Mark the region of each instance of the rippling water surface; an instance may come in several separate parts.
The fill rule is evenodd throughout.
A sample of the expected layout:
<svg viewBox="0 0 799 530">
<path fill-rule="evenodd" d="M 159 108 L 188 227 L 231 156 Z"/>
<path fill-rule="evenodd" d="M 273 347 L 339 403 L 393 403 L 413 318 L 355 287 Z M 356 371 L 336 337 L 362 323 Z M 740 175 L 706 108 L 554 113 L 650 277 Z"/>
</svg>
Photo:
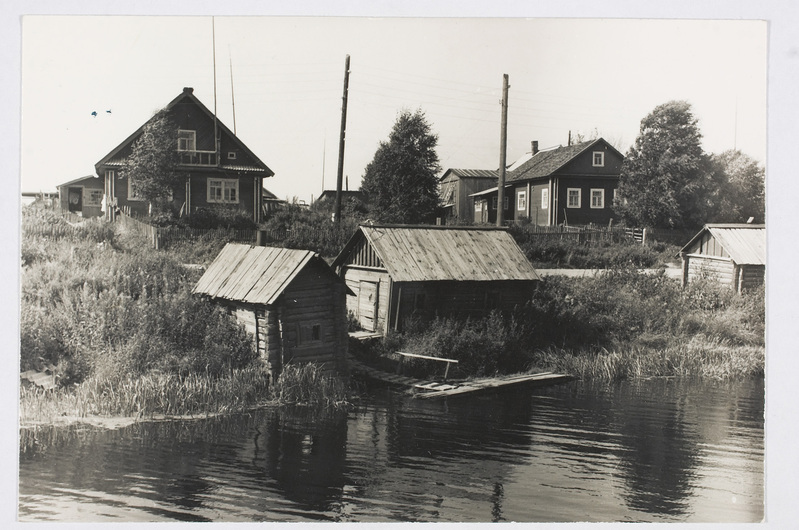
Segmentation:
<svg viewBox="0 0 799 530">
<path fill-rule="evenodd" d="M 580 382 L 528 392 L 434 402 L 415 401 L 388 391 L 371 391 L 351 411 L 317 418 L 303 411 L 263 411 L 223 418 L 139 424 L 112 432 L 87 428 L 39 432 L 37 449 L 20 454 L 19 519 L 25 521 L 560 521 L 637 521 L 754 522 L 764 519 L 764 392 L 762 380 L 731 383 L 692 383 L 673 380 L 653 380 L 612 385 L 588 385 Z"/>
</svg>

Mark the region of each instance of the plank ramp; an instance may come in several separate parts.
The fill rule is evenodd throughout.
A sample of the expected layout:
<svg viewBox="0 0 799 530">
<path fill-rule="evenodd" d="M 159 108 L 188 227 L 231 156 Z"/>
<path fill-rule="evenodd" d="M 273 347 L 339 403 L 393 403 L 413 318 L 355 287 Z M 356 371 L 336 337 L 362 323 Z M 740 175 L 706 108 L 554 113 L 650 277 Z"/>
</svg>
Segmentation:
<svg viewBox="0 0 799 530">
<path fill-rule="evenodd" d="M 374 368 L 350 357 L 349 366 L 352 372 L 385 384 L 411 389 L 415 398 L 420 399 L 432 399 L 482 393 L 497 392 L 514 388 L 548 386 L 567 382 L 574 378 L 570 375 L 547 372 L 498 377 L 459 382 L 426 381 L 388 372 Z"/>
</svg>

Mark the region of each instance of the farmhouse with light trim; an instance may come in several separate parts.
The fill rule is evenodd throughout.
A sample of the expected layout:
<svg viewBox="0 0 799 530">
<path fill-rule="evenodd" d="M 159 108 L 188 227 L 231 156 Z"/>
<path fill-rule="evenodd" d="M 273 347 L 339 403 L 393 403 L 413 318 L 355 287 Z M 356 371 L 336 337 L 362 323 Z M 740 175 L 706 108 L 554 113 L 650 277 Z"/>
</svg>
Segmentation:
<svg viewBox="0 0 799 530">
<path fill-rule="evenodd" d="M 172 199 L 173 208 L 188 217 L 200 209 L 229 209 L 250 218 L 256 223 L 260 222 L 263 209 L 263 179 L 275 174 L 205 106 L 194 96 L 192 88 L 184 88 L 182 93 L 166 106 L 167 115 L 179 126 L 176 131 L 180 160 L 178 170 L 185 175 L 184 185 L 173 190 Z M 112 221 L 117 209 L 135 216 L 148 215 L 149 204 L 134 194 L 130 179 L 121 179 L 119 172 L 134 143 L 142 134 L 145 123 L 97 163 L 95 167 L 98 176 L 104 180 L 104 191 L 108 201 L 107 218 Z"/>
</svg>

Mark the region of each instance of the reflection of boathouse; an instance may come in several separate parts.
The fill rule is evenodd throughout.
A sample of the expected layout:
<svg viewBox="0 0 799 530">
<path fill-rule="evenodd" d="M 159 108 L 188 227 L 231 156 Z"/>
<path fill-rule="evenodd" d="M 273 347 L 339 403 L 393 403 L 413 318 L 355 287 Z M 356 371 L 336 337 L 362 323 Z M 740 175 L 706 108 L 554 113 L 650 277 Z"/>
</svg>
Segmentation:
<svg viewBox="0 0 799 530">
<path fill-rule="evenodd" d="M 314 362 L 342 372 L 346 371 L 347 333 L 345 302 L 346 287 L 321 257 L 312 251 L 254 246 L 243 244 L 227 244 L 198 282 L 193 291 L 227 307 L 252 335 L 258 353 L 273 374 L 278 374 L 282 366 L 289 362 Z"/>
<path fill-rule="evenodd" d="M 354 294 L 347 297 L 347 310 L 354 314 L 364 329 L 382 334 L 401 328 L 404 320 L 415 314 L 427 319 L 435 315 L 460 314 L 480 316 L 494 309 L 511 309 L 530 300 L 535 282 L 541 279 L 506 229 L 413 225 L 360 226 L 332 265 Z"/>
</svg>

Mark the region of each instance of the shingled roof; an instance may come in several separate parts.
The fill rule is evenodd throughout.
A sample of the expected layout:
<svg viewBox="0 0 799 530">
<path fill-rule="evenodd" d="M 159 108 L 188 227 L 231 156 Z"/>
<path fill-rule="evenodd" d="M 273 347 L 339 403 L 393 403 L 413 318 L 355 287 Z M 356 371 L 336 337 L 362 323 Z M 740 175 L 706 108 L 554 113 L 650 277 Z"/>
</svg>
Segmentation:
<svg viewBox="0 0 799 530">
<path fill-rule="evenodd" d="M 214 298 L 266 305 L 272 305 L 297 276 L 311 261 L 318 260 L 336 281 L 341 281 L 314 251 L 266 247 L 229 243 L 222 250 L 197 283 L 192 292 Z"/>
<path fill-rule="evenodd" d="M 498 178 L 498 174 L 497 170 L 471 169 L 450 168 L 440 177 L 440 181 L 450 173 L 460 177 L 485 178 L 491 178 L 495 179 Z"/>
<path fill-rule="evenodd" d="M 567 146 L 562 146 L 551 150 L 541 151 L 537 153 L 519 167 L 508 174 L 506 181 L 509 182 L 549 176 L 584 151 L 601 140 L 600 139 Z"/>
<path fill-rule="evenodd" d="M 344 248 L 332 265 L 334 269 L 344 264 L 349 255 L 363 238 L 367 239 L 392 279 L 397 282 L 434 281 L 474 281 L 541 280 L 539 276 L 513 238 L 505 229 L 495 228 L 451 227 L 416 225 L 386 225 L 382 226 L 361 226 Z"/>
</svg>

